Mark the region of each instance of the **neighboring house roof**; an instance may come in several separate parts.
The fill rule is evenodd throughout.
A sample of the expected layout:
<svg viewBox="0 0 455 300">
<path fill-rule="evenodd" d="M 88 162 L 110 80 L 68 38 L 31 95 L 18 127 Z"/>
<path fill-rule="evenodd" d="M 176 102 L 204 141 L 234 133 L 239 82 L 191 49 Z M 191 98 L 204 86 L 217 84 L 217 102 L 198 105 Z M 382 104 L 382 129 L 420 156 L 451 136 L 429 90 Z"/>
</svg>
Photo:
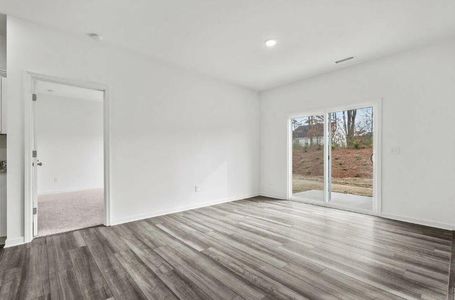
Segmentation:
<svg viewBox="0 0 455 300">
<path fill-rule="evenodd" d="M 322 137 L 323 135 L 324 128 L 324 124 L 320 123 L 313 125 L 301 125 L 296 128 L 293 132 L 293 138 L 299 138 L 318 137 Z"/>
</svg>

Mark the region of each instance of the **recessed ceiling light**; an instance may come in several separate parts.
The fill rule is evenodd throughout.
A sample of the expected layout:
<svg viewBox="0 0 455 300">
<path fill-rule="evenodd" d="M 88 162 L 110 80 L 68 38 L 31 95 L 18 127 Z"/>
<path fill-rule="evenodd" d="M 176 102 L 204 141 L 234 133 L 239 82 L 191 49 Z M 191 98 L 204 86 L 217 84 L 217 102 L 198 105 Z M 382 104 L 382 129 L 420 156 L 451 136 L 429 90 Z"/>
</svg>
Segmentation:
<svg viewBox="0 0 455 300">
<path fill-rule="evenodd" d="M 97 33 L 87 33 L 87 36 L 94 40 L 99 41 L 101 41 L 103 38 L 103 36 Z"/>
<path fill-rule="evenodd" d="M 265 41 L 265 46 L 268 48 L 272 48 L 276 46 L 278 42 L 276 41 L 278 40 L 270 39 Z"/>
</svg>

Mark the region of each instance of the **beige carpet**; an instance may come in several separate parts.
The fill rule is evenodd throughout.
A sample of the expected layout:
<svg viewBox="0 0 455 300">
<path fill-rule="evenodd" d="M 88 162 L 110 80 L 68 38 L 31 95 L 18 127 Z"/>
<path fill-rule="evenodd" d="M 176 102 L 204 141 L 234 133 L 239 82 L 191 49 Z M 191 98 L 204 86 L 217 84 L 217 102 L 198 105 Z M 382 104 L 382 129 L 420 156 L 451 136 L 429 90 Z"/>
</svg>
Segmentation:
<svg viewBox="0 0 455 300">
<path fill-rule="evenodd" d="M 74 192 L 42 195 L 38 195 L 38 235 L 41 236 L 70 231 L 74 230 L 103 224 L 104 220 L 104 208 L 103 189 L 94 189 Z"/>
</svg>

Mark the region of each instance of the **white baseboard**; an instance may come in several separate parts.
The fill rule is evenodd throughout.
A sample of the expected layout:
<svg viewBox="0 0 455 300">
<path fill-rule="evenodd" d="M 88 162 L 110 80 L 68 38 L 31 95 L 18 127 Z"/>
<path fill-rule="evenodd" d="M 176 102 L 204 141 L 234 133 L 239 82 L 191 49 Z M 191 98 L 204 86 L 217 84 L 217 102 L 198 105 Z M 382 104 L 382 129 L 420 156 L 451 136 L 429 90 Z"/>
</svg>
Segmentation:
<svg viewBox="0 0 455 300">
<path fill-rule="evenodd" d="M 15 238 L 7 238 L 5 242 L 5 248 L 13 247 L 16 246 L 21 245 L 25 243 L 24 241 L 24 237 L 19 237 Z"/>
<path fill-rule="evenodd" d="M 211 206 L 224 203 L 245 199 L 255 197 L 260 195 L 258 194 L 252 194 L 246 195 L 241 196 L 224 198 L 213 201 L 184 206 L 175 209 L 165 210 L 158 211 L 135 215 L 117 219 L 115 220 L 111 220 L 111 225 L 116 225 L 136 221 L 155 217 L 165 215 L 181 212 L 194 209 Z"/>
<path fill-rule="evenodd" d="M 381 213 L 379 214 L 370 214 L 376 216 L 394 220 L 411 223 L 421 225 L 442 229 L 446 230 L 455 231 L 455 224 L 450 224 L 444 223 L 428 220 L 414 218 L 385 213 Z M 283 200 L 287 198 L 279 195 L 267 193 L 260 193 L 260 196 L 268 197 Z M 352 211 L 360 213 L 365 213 L 353 210 L 325 205 L 321 205 L 320 203 L 308 203 L 311 204 L 315 204 L 320 206 L 329 207 L 337 209 Z"/>
<path fill-rule="evenodd" d="M 40 196 L 49 195 L 59 194 L 66 193 L 80 192 L 85 191 L 97 190 L 101 190 L 104 188 L 102 187 L 88 187 L 84 188 L 77 188 L 71 189 L 53 190 L 39 191 L 38 193 Z"/>
<path fill-rule="evenodd" d="M 394 220 L 406 222 L 421 225 L 437 228 L 447 230 L 455 230 L 455 225 L 448 224 L 429 220 L 418 219 L 410 217 L 401 216 L 392 214 L 384 213 L 383 213 L 379 216 L 381 217 Z"/>
<path fill-rule="evenodd" d="M 199 208 L 206 207 L 229 202 L 250 198 L 261 196 L 283 200 L 281 196 L 274 195 L 266 193 L 259 193 L 255 194 L 224 198 L 213 201 L 184 206 L 174 209 L 158 211 L 130 216 L 111 221 L 111 225 L 116 225 L 164 215 L 176 213 Z M 422 220 L 414 218 L 382 213 L 379 217 L 411 223 L 448 230 L 455 230 L 455 225 L 426 220 Z M 17 246 L 25 243 L 24 237 L 18 237 L 16 238 L 8 238 L 5 242 L 5 248 Z"/>
<path fill-rule="evenodd" d="M 271 198 L 274 198 L 280 200 L 286 200 L 286 196 L 279 195 L 271 193 L 259 193 L 259 197 L 260 196 Z"/>
</svg>

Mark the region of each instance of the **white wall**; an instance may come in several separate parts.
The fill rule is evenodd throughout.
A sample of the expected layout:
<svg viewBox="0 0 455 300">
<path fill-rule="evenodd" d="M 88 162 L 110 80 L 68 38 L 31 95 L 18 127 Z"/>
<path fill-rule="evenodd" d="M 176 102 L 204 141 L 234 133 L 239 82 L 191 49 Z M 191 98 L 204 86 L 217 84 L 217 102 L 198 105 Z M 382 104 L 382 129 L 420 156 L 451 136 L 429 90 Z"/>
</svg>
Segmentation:
<svg viewBox="0 0 455 300">
<path fill-rule="evenodd" d="M 67 78 L 103 83 L 109 87 L 111 107 L 111 221 L 116 223 L 177 210 L 256 195 L 258 191 L 259 115 L 259 100 L 256 92 L 221 82 L 161 63 L 131 52 L 112 48 L 108 45 L 49 29 L 14 18 L 8 17 L 8 24 L 8 160 L 8 245 L 20 242 L 24 233 L 23 222 L 24 189 L 23 158 L 24 140 L 22 91 L 24 70 Z M 202 188 L 197 194 L 194 188 L 196 184 Z"/>
<path fill-rule="evenodd" d="M 261 179 L 260 188 L 261 194 L 285 198 L 287 182 L 286 141 L 288 115 L 323 108 L 383 99 L 382 126 L 382 203 L 384 215 L 447 228 L 455 228 L 455 166 L 455 139 L 452 133 L 455 116 L 455 40 L 449 40 L 432 46 L 392 56 L 368 63 L 361 64 L 332 73 L 301 81 L 294 84 L 261 93 Z M 397 147 L 400 153 L 392 152 Z"/>
<path fill-rule="evenodd" d="M 0 34 L 0 71 L 6 71 L 6 38 L 4 35 Z"/>
<path fill-rule="evenodd" d="M 6 42 L 6 26 L 2 24 L 0 24 L 0 71 L 6 71 L 6 62 L 7 64 L 6 57 L 7 59 L 6 51 L 7 47 Z M 2 21 L 1 17 L 0 19 L 0 23 Z"/>
<path fill-rule="evenodd" d="M 38 195 L 61 192 L 66 192 L 99 188 L 103 188 L 103 101 L 79 99 L 47 95 L 39 95 L 39 99 L 36 104 L 36 127 L 37 149 L 42 166 L 38 168 L 37 185 Z"/>
</svg>

